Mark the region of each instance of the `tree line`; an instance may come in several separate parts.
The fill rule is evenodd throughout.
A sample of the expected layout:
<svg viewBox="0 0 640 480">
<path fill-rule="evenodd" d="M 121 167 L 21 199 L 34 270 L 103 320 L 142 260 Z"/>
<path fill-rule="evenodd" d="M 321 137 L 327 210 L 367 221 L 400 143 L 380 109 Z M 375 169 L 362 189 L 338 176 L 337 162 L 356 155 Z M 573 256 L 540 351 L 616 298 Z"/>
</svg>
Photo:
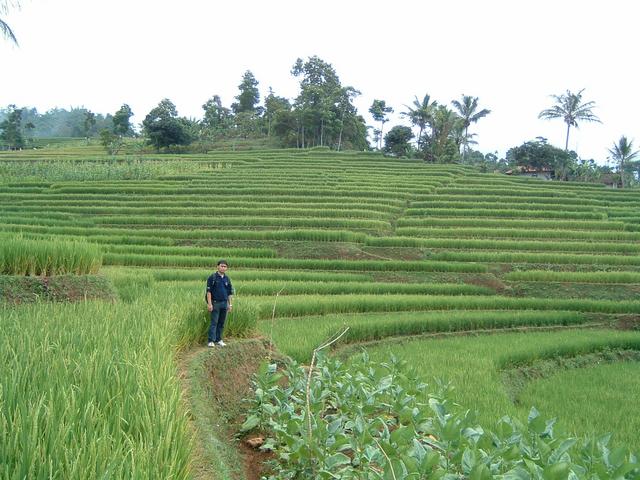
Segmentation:
<svg viewBox="0 0 640 480">
<path fill-rule="evenodd" d="M 33 108 L 17 108 L 14 104 L 0 110 L 0 143 L 10 148 L 25 148 L 37 137 L 98 137 L 109 154 L 117 154 L 130 136 L 139 135 L 155 150 L 182 151 L 206 151 L 222 143 L 235 144 L 242 141 L 263 141 L 263 145 L 275 148 L 304 148 L 323 147 L 336 150 L 379 150 L 396 157 L 419 158 L 427 162 L 474 164 L 488 171 L 505 170 L 521 167 L 548 172 L 554 179 L 591 181 L 613 173 L 617 175 L 617 184 L 622 187 L 637 183 L 640 173 L 639 151 L 634 150 L 632 141 L 623 135 L 609 150 L 610 158 L 617 170 L 597 165 L 595 161 L 582 159 L 568 149 L 570 130 L 581 122 L 601 122 L 594 112 L 595 102 L 583 99 L 583 90 L 552 96 L 555 104 L 539 113 L 541 119 L 561 119 L 566 125 L 566 138 L 564 150 L 551 146 L 540 137 L 508 150 L 504 159 L 474 150 L 476 134 L 470 131 L 473 125 L 492 112 L 479 106 L 479 98 L 464 94 L 458 99 L 443 104 L 426 94 L 404 107 L 399 116 L 410 125 L 397 125 L 384 132 L 394 110 L 384 99 L 375 99 L 368 110 L 375 122 L 375 126 L 367 126 L 365 119 L 359 114 L 353 102 L 361 93 L 355 87 L 343 85 L 332 65 L 315 55 L 305 60 L 297 58 L 290 73 L 299 80 L 299 95 L 292 100 L 278 95 L 270 88 L 266 97 L 261 99 L 258 81 L 250 70 L 245 72 L 238 86 L 238 94 L 227 108 L 219 95 L 214 95 L 202 105 L 202 119 L 180 117 L 174 103 L 166 97 L 147 114 L 137 130 L 131 123 L 132 109 L 125 104 L 113 114 L 96 114 L 85 108 L 56 109 L 40 114 Z M 367 141 L 371 130 L 373 146 Z"/>
</svg>

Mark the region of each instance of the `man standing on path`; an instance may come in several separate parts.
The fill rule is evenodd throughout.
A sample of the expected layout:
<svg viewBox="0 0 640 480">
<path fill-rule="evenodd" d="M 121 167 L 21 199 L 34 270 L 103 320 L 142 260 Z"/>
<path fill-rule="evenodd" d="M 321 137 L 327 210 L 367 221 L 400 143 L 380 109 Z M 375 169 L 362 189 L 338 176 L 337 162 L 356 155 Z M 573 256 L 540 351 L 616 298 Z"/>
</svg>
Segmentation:
<svg viewBox="0 0 640 480">
<path fill-rule="evenodd" d="M 222 259 L 217 262 L 217 271 L 208 277 L 207 282 L 206 295 L 208 310 L 211 314 L 211 321 L 208 333 L 208 346 L 212 347 L 216 345 L 221 346 L 226 346 L 222 339 L 222 334 L 227 314 L 232 308 L 232 301 L 234 290 L 230 279 L 226 274 L 228 266 L 227 261 Z"/>
</svg>

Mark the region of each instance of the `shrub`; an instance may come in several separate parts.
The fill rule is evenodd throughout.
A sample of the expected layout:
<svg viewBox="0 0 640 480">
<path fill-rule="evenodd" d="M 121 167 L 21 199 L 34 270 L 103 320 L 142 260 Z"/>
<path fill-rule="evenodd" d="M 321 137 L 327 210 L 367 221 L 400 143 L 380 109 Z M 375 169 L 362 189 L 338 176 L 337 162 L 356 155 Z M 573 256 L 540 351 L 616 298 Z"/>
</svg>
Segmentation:
<svg viewBox="0 0 640 480">
<path fill-rule="evenodd" d="M 451 390 L 443 386 L 431 390 L 402 364 L 392 359 L 383 363 L 372 362 L 366 354 L 348 364 L 321 355 L 314 369 L 313 361 L 309 370 L 292 362 L 279 372 L 275 365 L 264 365 L 255 379 L 255 393 L 243 431 L 259 430 L 268 436 L 262 449 L 275 452 L 269 479 L 325 478 L 358 479 L 465 478 L 477 479 L 502 478 L 588 479 L 595 478 L 637 479 L 640 466 L 636 457 L 625 448 L 611 449 L 607 436 L 596 440 L 575 439 L 554 434 L 554 420 L 545 421 L 535 408 L 531 408 L 526 425 L 507 417 L 502 418 L 491 430 L 476 423 L 474 414 L 454 404 Z"/>
</svg>

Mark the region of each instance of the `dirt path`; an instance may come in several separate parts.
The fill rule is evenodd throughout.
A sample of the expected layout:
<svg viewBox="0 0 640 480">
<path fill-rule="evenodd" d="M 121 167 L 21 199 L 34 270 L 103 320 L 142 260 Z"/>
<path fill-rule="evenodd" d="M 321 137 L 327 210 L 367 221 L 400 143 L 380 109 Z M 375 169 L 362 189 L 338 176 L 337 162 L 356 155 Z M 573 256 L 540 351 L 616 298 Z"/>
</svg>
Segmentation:
<svg viewBox="0 0 640 480">
<path fill-rule="evenodd" d="M 192 460 L 193 479 L 200 480 L 218 478 L 214 476 L 216 468 L 214 464 L 222 462 L 232 466 L 227 477 L 236 480 L 259 480 L 263 472 L 262 464 L 268 458 L 266 454 L 250 447 L 237 439 L 235 435 L 245 418 L 243 400 L 252 395 L 251 381 L 254 374 L 268 353 L 261 340 L 232 341 L 227 347 L 211 349 L 204 347 L 196 347 L 181 353 L 177 358 L 178 374 L 181 383 L 185 404 L 190 411 L 189 424 L 195 438 Z M 220 451 L 221 459 L 211 458 L 212 452 L 204 447 L 204 443 L 213 437 L 227 449 L 227 455 Z"/>
</svg>

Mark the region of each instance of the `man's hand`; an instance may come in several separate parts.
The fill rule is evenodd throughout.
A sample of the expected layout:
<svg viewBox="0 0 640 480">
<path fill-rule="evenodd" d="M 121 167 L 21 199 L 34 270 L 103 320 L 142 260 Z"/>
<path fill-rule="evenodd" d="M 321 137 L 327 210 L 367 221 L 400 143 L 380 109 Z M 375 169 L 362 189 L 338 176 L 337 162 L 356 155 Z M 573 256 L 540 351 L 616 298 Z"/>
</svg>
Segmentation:
<svg viewBox="0 0 640 480">
<path fill-rule="evenodd" d="M 212 312 L 213 310 L 213 306 L 212 304 L 208 304 L 208 306 L 207 307 L 209 312 Z"/>
<path fill-rule="evenodd" d="M 228 310 L 231 310 L 233 306 L 232 304 L 228 304 Z"/>
</svg>

